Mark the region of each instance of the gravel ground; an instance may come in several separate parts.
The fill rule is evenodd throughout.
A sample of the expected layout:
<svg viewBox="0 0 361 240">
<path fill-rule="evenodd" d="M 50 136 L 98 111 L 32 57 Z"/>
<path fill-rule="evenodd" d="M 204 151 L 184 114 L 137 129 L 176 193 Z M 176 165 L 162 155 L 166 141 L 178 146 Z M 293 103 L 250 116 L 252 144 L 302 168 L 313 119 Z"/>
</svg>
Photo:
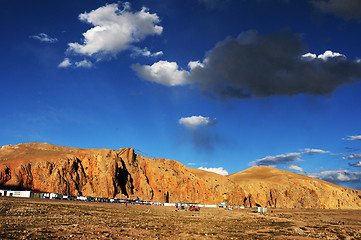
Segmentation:
<svg viewBox="0 0 361 240">
<path fill-rule="evenodd" d="M 231 211 L 223 209 L 202 208 L 199 212 L 181 210 L 177 211 L 172 207 L 136 205 L 128 205 L 109 203 L 93 203 L 55 200 L 0 197 L 0 239 L 361 239 L 361 210 L 332 210 L 298 209 L 270 209 L 267 214 L 256 213 L 251 209 L 236 209 Z"/>
</svg>

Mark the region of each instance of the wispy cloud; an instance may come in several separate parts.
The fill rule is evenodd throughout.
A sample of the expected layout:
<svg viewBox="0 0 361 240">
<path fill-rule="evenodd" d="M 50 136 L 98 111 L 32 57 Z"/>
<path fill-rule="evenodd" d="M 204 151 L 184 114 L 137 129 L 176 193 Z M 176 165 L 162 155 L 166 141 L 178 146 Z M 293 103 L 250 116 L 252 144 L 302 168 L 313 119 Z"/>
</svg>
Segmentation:
<svg viewBox="0 0 361 240">
<path fill-rule="evenodd" d="M 301 158 L 302 155 L 324 154 L 331 152 L 320 149 L 309 148 L 305 148 L 304 151 L 291 153 L 277 155 L 275 156 L 270 156 L 250 162 L 249 165 L 253 166 L 260 165 L 272 165 L 287 164 L 291 162 L 303 161 Z M 293 164 L 289 164 L 288 167 L 289 168 L 296 170 L 303 171 L 301 167 Z M 294 168 L 299 168 L 297 169 Z"/>
<path fill-rule="evenodd" d="M 348 156 L 347 159 L 351 160 L 360 159 L 361 159 L 361 154 L 352 154 Z"/>
<path fill-rule="evenodd" d="M 356 18 L 360 18 L 361 16 L 361 2 L 358 0 L 311 0 L 310 2 L 316 7 L 322 11 L 328 13 L 330 13 L 343 18 L 347 19 Z"/>
<path fill-rule="evenodd" d="M 87 60 L 83 60 L 75 63 L 76 68 L 81 68 L 79 67 L 84 68 L 91 68 L 93 67 L 93 63 Z"/>
<path fill-rule="evenodd" d="M 146 48 L 142 49 L 137 47 L 133 47 L 132 49 L 133 53 L 132 52 L 131 56 L 139 56 L 154 57 L 158 57 L 163 55 L 164 54 L 163 51 L 160 51 L 152 53 L 152 52 L 147 49 L 149 48 Z"/>
<path fill-rule="evenodd" d="M 335 183 L 350 182 L 359 182 L 361 178 L 361 172 L 351 172 L 348 170 L 338 169 L 340 170 L 335 170 L 323 171 L 319 173 L 306 173 L 305 175 L 312 177 L 321 179 L 327 181 Z"/>
<path fill-rule="evenodd" d="M 69 58 L 65 58 L 58 66 L 60 68 L 71 68 L 69 67 L 76 68 L 92 68 L 94 66 L 92 62 L 88 60 L 84 59 L 85 60 L 74 62 L 73 64 Z"/>
<path fill-rule="evenodd" d="M 308 154 L 311 155 L 317 153 L 323 154 L 327 153 L 331 153 L 328 151 L 327 151 L 320 149 L 315 149 L 305 148 L 304 150 L 306 151 L 302 153 L 304 154 Z"/>
<path fill-rule="evenodd" d="M 356 140 L 361 141 L 361 135 L 356 135 L 354 136 L 350 136 L 347 138 L 346 139 L 346 140 L 355 141 Z"/>
<path fill-rule="evenodd" d="M 223 175 L 228 175 L 228 171 L 227 171 L 221 167 L 215 168 L 211 168 L 199 167 L 198 169 L 202 170 L 216 173 L 225 176 Z"/>
<path fill-rule="evenodd" d="M 303 168 L 297 165 L 293 164 L 288 164 L 287 167 L 289 169 L 298 171 L 303 172 Z"/>
<path fill-rule="evenodd" d="M 356 167 L 361 167 L 361 161 L 359 161 L 355 163 L 349 163 L 349 166 Z"/>
<path fill-rule="evenodd" d="M 300 160 L 301 154 L 302 153 L 290 153 L 286 154 L 283 154 L 275 156 L 267 156 L 267 157 L 250 162 L 251 167 L 252 166 L 261 165 L 271 165 L 286 164 L 290 162 L 300 161 L 304 161 L 301 159 Z"/>
<path fill-rule="evenodd" d="M 58 39 L 57 38 L 53 38 L 48 35 L 45 33 L 39 33 L 39 34 L 31 36 L 30 37 L 34 39 L 38 40 L 42 42 L 50 43 L 54 43 L 58 41 Z"/>
</svg>

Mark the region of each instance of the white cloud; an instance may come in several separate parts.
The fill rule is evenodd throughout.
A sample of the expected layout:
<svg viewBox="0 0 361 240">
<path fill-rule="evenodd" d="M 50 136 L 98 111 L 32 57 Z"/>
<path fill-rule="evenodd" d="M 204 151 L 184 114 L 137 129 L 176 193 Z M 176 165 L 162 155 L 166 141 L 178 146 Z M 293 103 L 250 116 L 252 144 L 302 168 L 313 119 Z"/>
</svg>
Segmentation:
<svg viewBox="0 0 361 240">
<path fill-rule="evenodd" d="M 224 170 L 223 167 L 215 168 L 211 168 L 199 167 L 198 169 L 202 170 L 216 173 L 225 176 L 223 175 L 227 175 L 229 174 L 228 171 Z"/>
<path fill-rule="evenodd" d="M 193 166 L 197 164 L 194 163 L 187 163 L 187 165 Z"/>
<path fill-rule="evenodd" d="M 314 149 L 306 148 L 303 150 L 305 150 L 304 154 L 309 154 L 311 155 L 315 153 L 320 153 L 322 154 L 329 153 L 329 151 L 325 151 L 320 149 Z"/>
<path fill-rule="evenodd" d="M 326 51 L 322 54 L 318 55 L 317 59 L 318 58 L 321 59 L 325 61 L 326 61 L 330 58 L 335 58 L 337 57 L 346 58 L 346 56 L 342 54 L 335 52 L 333 52 L 329 50 L 327 51 Z"/>
<path fill-rule="evenodd" d="M 316 54 L 310 53 L 308 53 L 304 54 L 300 57 L 304 60 L 308 61 L 316 59 L 320 59 L 326 61 L 330 59 L 331 58 L 341 58 L 346 59 L 346 56 L 342 54 L 335 52 L 333 52 L 329 50 L 328 50 L 323 53 L 324 54 L 319 54 L 317 57 Z"/>
<path fill-rule="evenodd" d="M 184 117 L 180 119 L 179 118 L 179 123 L 184 126 L 191 129 L 194 129 L 200 126 L 211 126 L 216 124 L 216 120 L 209 117 L 197 116 L 194 116 L 190 117 Z"/>
<path fill-rule="evenodd" d="M 150 66 L 148 65 L 133 64 L 131 67 L 136 72 L 139 77 L 145 80 L 158 83 L 163 85 L 170 86 L 177 86 L 191 84 L 189 79 L 191 72 L 185 70 L 181 70 L 176 62 L 159 61 Z M 207 58 L 206 60 L 202 63 L 198 61 L 190 61 L 188 64 L 189 69 L 191 71 L 197 68 L 204 68 Z M 148 56 L 155 56 L 162 55 L 164 52 L 160 52 Z M 140 54 L 143 54 L 141 50 L 139 48 Z"/>
<path fill-rule="evenodd" d="M 287 167 L 290 169 L 298 171 L 303 172 L 303 168 L 297 165 L 293 164 L 289 164 Z"/>
<path fill-rule="evenodd" d="M 351 159 L 349 160 L 356 159 L 361 159 L 361 154 L 352 154 L 348 156 L 347 159 Z"/>
<path fill-rule="evenodd" d="M 333 170 L 325 171 L 318 173 L 307 173 L 306 175 L 311 177 L 318 178 L 323 180 L 337 183 L 342 182 L 356 182 L 360 181 L 361 177 L 361 172 L 351 172 L 348 170 L 338 169 L 340 170 Z"/>
<path fill-rule="evenodd" d="M 260 159 L 250 162 L 251 167 L 252 166 L 261 165 L 270 165 L 285 164 L 289 162 L 299 161 L 303 161 L 299 158 L 301 157 L 301 153 L 290 153 L 286 154 L 283 154 L 275 156 L 268 156 L 264 158 Z"/>
<path fill-rule="evenodd" d="M 56 38 L 52 38 L 48 35 L 45 33 L 40 33 L 37 35 L 30 36 L 31 38 L 36 39 L 42 42 L 50 43 L 54 43 L 58 41 L 58 39 Z"/>
<path fill-rule="evenodd" d="M 72 64 L 69 58 L 65 58 L 58 66 L 60 68 L 66 68 L 72 66 Z"/>
<path fill-rule="evenodd" d="M 189 67 L 191 71 L 196 68 L 199 67 L 203 68 L 204 66 L 204 64 L 202 63 L 199 62 L 201 61 L 191 61 L 188 63 L 188 67 Z"/>
<path fill-rule="evenodd" d="M 163 53 L 162 51 L 157 51 L 159 52 L 152 53 L 146 48 L 142 49 L 135 47 L 131 50 L 134 52 L 130 55 L 133 56 L 137 56 L 154 57 L 158 57 L 164 54 Z"/>
<path fill-rule="evenodd" d="M 92 62 L 91 62 L 87 60 L 82 60 L 84 61 L 80 61 L 75 63 L 76 68 L 82 67 L 85 68 L 92 68 L 93 66 Z"/>
<path fill-rule="evenodd" d="M 188 84 L 188 80 L 189 72 L 184 70 L 179 70 L 177 63 L 173 62 L 163 61 L 159 61 L 150 66 L 146 65 L 134 64 L 130 67 L 136 72 L 139 77 L 145 80 L 158 83 L 163 85 L 170 86 L 175 86 Z"/>
<path fill-rule="evenodd" d="M 301 56 L 301 58 L 305 60 L 312 60 L 317 58 L 317 55 L 315 54 L 309 53 L 307 53 Z"/>
<path fill-rule="evenodd" d="M 357 140 L 361 140 L 361 135 L 356 135 L 358 136 L 350 136 L 345 140 L 352 140 L 350 141 Z"/>
<path fill-rule="evenodd" d="M 86 12 L 79 15 L 79 19 L 84 22 L 91 24 L 92 28 L 83 33 L 83 39 L 82 43 L 69 43 L 68 52 L 72 52 L 83 55 L 91 56 L 95 56 L 99 59 L 107 55 L 114 56 L 118 53 L 132 48 L 133 44 L 142 40 L 151 35 L 160 35 L 163 30 L 162 26 L 157 25 L 160 21 L 159 17 L 155 14 L 151 14 L 148 9 L 144 7 L 139 12 L 131 12 L 130 5 L 129 3 L 123 4 L 123 9 L 119 9 L 119 3 L 115 3 L 113 4 L 108 4 L 88 13 Z"/>
</svg>

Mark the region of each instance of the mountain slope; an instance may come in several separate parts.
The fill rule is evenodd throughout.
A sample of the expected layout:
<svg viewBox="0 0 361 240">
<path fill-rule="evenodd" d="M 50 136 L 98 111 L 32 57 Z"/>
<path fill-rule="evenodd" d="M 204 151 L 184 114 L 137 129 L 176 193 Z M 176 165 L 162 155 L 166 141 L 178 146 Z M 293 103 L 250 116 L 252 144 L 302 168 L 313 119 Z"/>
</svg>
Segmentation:
<svg viewBox="0 0 361 240">
<path fill-rule="evenodd" d="M 361 206 L 361 196 L 360 191 L 346 188 L 324 181 L 299 174 L 265 166 L 256 166 L 240 172 L 229 175 L 227 178 L 235 183 L 242 188 L 245 192 L 248 203 L 252 205 L 258 204 L 264 206 L 295 208 L 352 208 Z"/>
<path fill-rule="evenodd" d="M 133 148 L 126 148 L 117 150 L 103 149 L 81 149 L 57 146 L 44 143 L 26 143 L 12 146 L 8 145 L 0 148 L 0 187 L 12 188 L 17 187 L 73 195 L 82 195 L 91 196 L 139 199 L 167 202 L 193 202 L 215 204 L 225 201 L 232 205 L 255 206 L 318 208 L 361 208 L 361 191 L 349 189 L 306 176 L 269 167 L 255 167 L 227 176 L 222 176 L 214 173 L 192 168 L 188 168 L 176 161 L 165 159 L 151 159 L 135 154 Z"/>
</svg>

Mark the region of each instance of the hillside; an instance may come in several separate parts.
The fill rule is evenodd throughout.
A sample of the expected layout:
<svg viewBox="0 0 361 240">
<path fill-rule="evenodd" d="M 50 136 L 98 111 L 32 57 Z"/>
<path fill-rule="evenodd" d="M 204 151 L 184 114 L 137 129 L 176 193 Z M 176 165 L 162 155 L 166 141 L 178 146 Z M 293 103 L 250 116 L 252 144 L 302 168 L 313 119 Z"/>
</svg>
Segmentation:
<svg viewBox="0 0 361 240">
<path fill-rule="evenodd" d="M 24 144 L 3 146 L 0 150 L 0 187 L 10 188 L 15 187 L 73 195 L 76 195 L 139 199 L 167 202 L 193 202 L 211 204 L 218 204 L 225 201 L 232 205 L 255 206 L 259 205 L 263 206 L 295 208 L 361 208 L 361 192 L 339 186 L 323 181 L 298 174 L 269 167 L 253 167 L 244 171 L 225 176 L 192 168 L 188 168 L 176 161 L 165 159 L 152 159 L 137 155 L 131 147 L 117 150 L 103 149 L 81 149 L 57 146 L 45 143 L 28 143 Z"/>
</svg>

